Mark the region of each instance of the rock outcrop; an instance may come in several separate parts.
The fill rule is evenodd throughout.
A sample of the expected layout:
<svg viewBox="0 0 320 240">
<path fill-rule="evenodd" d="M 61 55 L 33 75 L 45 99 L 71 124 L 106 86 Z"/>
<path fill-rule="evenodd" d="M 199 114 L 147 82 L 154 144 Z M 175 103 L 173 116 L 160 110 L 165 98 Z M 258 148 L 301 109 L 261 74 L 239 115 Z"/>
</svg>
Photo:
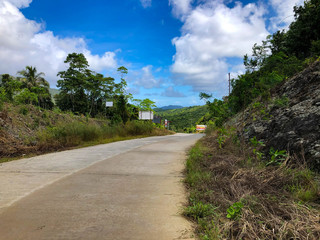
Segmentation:
<svg viewBox="0 0 320 240">
<path fill-rule="evenodd" d="M 240 130 L 239 134 L 247 140 L 251 138 L 255 137 L 259 140 L 263 140 L 266 145 L 264 150 L 268 151 L 272 147 L 279 150 L 288 150 L 291 154 L 295 154 L 301 158 L 304 158 L 309 166 L 320 172 L 320 61 L 317 61 L 295 76 L 284 82 L 271 93 L 271 101 L 263 104 L 259 102 L 253 103 L 248 109 L 238 116 L 237 123 Z"/>
</svg>

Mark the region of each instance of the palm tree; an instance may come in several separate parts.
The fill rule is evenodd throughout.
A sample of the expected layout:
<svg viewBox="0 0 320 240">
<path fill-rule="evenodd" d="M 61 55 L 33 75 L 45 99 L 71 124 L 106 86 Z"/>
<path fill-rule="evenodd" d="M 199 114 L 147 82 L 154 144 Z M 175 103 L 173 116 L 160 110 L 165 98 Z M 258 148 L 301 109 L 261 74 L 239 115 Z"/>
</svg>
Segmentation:
<svg viewBox="0 0 320 240">
<path fill-rule="evenodd" d="M 28 66 L 23 70 L 17 73 L 23 77 L 19 80 L 23 83 L 23 88 L 27 88 L 31 93 L 35 93 L 36 94 L 38 99 L 38 103 L 37 104 L 41 107 L 50 109 L 52 108 L 54 104 L 52 101 L 51 95 L 49 91 L 49 87 L 50 87 L 49 83 L 45 80 L 43 76 L 46 75 L 42 72 L 38 73 L 36 67 Z"/>
<path fill-rule="evenodd" d="M 27 88 L 30 90 L 34 87 L 40 87 L 49 88 L 49 83 L 45 80 L 43 76 L 45 75 L 43 72 L 37 73 L 37 71 L 36 67 L 29 66 L 25 66 L 27 67 L 23 70 L 18 72 L 18 74 L 24 77 L 21 80 L 25 86 Z"/>
</svg>

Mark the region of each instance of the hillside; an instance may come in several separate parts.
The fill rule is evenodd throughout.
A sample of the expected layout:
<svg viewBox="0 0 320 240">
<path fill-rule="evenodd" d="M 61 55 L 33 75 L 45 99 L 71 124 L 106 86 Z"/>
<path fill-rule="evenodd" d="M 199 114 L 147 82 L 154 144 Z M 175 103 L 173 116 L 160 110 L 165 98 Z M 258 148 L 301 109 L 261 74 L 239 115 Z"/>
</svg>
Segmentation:
<svg viewBox="0 0 320 240">
<path fill-rule="evenodd" d="M 167 105 L 169 106 L 164 106 L 159 108 L 155 108 L 154 111 L 159 112 L 168 110 L 179 109 L 183 108 L 182 106 L 178 105 Z"/>
<path fill-rule="evenodd" d="M 61 92 L 60 91 L 59 89 L 50 88 L 49 91 L 52 97 L 53 97 Z"/>
<path fill-rule="evenodd" d="M 170 125 L 170 129 L 180 132 L 185 131 L 189 128 L 194 128 L 196 124 L 207 112 L 207 106 L 194 106 L 190 107 L 186 107 L 178 109 L 174 109 L 162 111 L 156 111 L 155 115 L 161 116 L 161 117 L 166 119 L 171 122 Z"/>
<path fill-rule="evenodd" d="M 304 70 L 283 83 L 272 91 L 270 100 L 262 102 L 258 99 L 243 112 L 239 114 L 233 121 L 240 134 L 247 142 L 255 137 L 265 143 L 264 149 L 267 153 L 271 147 L 278 150 L 286 150 L 293 156 L 305 160 L 309 167 L 320 172 L 320 61 L 317 61 Z"/>
<path fill-rule="evenodd" d="M 320 239 L 319 215 L 320 211 L 320 100 L 320 61 L 316 61 L 301 72 L 283 82 L 272 90 L 268 99 L 258 98 L 244 110 L 240 112 L 221 127 L 210 125 L 204 138 L 190 151 L 187 163 L 186 178 L 187 188 L 190 192 L 189 205 L 185 210 L 184 214 L 198 223 L 197 231 L 201 239 Z"/>
<path fill-rule="evenodd" d="M 73 147 L 92 145 L 134 138 L 137 137 L 172 134 L 164 129 L 155 128 L 152 123 L 140 121 L 129 121 L 125 124 L 121 123 L 113 123 L 109 120 L 105 118 L 102 119 L 92 118 L 82 115 L 78 116 L 70 112 L 63 112 L 56 108 L 52 110 L 43 109 L 39 107 L 29 104 L 25 105 L 17 105 L 9 103 L 4 103 L 0 112 L 0 161 L 6 161 L 8 157 L 20 157 L 29 154 L 38 154 L 66 149 Z"/>
</svg>

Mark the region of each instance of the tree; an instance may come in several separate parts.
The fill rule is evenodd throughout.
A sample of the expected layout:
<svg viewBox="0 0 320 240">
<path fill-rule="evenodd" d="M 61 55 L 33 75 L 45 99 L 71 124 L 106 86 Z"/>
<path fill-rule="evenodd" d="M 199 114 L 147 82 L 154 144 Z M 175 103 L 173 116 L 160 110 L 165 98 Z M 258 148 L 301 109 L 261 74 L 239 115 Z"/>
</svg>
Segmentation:
<svg viewBox="0 0 320 240">
<path fill-rule="evenodd" d="M 320 18 L 320 0 L 308 0 L 304 2 L 304 6 L 295 6 L 294 9 L 295 17 L 295 21 L 290 24 L 289 29 L 286 35 L 286 46 L 288 50 L 288 54 L 292 54 L 296 56 L 301 59 L 311 56 L 311 50 L 312 42 L 320 40 L 320 30 L 319 26 Z"/>
<path fill-rule="evenodd" d="M 36 67 L 29 66 L 25 66 L 27 67 L 23 70 L 18 72 L 18 74 L 22 76 L 21 80 L 23 84 L 22 88 L 27 88 L 31 91 L 32 88 L 35 87 L 40 87 L 49 88 L 49 83 L 45 80 L 43 76 L 45 75 L 43 72 L 37 73 L 37 71 Z"/>
<path fill-rule="evenodd" d="M 73 53 L 69 54 L 64 62 L 69 64 L 67 71 L 62 71 L 57 74 L 61 79 L 57 81 L 57 87 L 59 87 L 61 91 L 57 97 L 57 103 L 59 107 L 63 110 L 69 110 L 80 113 L 85 114 L 87 111 L 87 103 L 88 99 L 85 93 L 85 88 L 87 84 L 87 78 L 91 75 L 91 71 L 88 69 L 89 65 L 87 60 L 82 53 Z"/>
<path fill-rule="evenodd" d="M 33 101 L 29 101 L 30 103 L 37 104 L 41 107 L 45 108 L 52 109 L 53 105 L 54 105 L 52 101 L 50 92 L 49 91 L 49 87 L 50 87 L 49 83 L 45 80 L 43 76 L 46 75 L 42 72 L 38 73 L 36 67 L 28 66 L 23 70 L 17 73 L 23 77 L 19 79 L 22 83 L 22 88 L 24 89 L 28 89 L 28 93 L 26 90 L 22 95 L 26 97 L 30 95 L 29 93 L 33 93 L 32 98 L 37 95 L 37 101 L 31 100 Z"/>
<path fill-rule="evenodd" d="M 253 58 L 249 58 L 247 54 L 244 57 L 244 64 L 247 70 L 252 72 L 253 71 L 258 70 L 262 65 L 263 67 L 264 62 L 268 55 L 268 50 L 269 46 L 267 45 L 268 43 L 268 41 L 262 41 L 262 45 L 257 45 L 257 43 L 255 43 L 252 49 L 252 54 Z"/>
<path fill-rule="evenodd" d="M 127 83 L 124 77 L 127 73 L 128 75 L 128 69 L 123 66 L 122 66 L 118 68 L 117 71 L 120 75 L 120 79 L 121 79 L 120 83 L 116 84 L 115 85 L 115 94 L 119 95 L 123 95 L 127 98 L 131 96 L 129 95 L 127 95 L 126 92 Z"/>
<path fill-rule="evenodd" d="M 1 86 L 3 89 L 3 94 L 4 94 L 6 99 L 10 101 L 12 101 L 15 93 L 19 91 L 22 84 L 21 82 L 17 80 L 13 77 L 8 74 L 3 74 L 2 77 L 2 81 Z"/>
<path fill-rule="evenodd" d="M 17 103 L 24 104 L 35 104 L 37 102 L 38 98 L 37 94 L 36 94 L 32 92 L 27 88 L 24 88 L 19 94 L 14 97 L 14 98 Z"/>
<path fill-rule="evenodd" d="M 147 98 L 142 100 L 138 99 L 134 99 L 134 101 L 138 103 L 138 108 L 143 111 L 151 111 L 153 110 L 151 109 L 156 107 L 155 102 Z"/>
<path fill-rule="evenodd" d="M 126 123 L 130 118 L 130 114 L 128 110 L 128 106 L 126 97 L 123 95 L 119 95 L 121 96 L 116 96 L 115 114 L 115 115 L 116 120 L 119 115 L 123 123 Z"/>
</svg>

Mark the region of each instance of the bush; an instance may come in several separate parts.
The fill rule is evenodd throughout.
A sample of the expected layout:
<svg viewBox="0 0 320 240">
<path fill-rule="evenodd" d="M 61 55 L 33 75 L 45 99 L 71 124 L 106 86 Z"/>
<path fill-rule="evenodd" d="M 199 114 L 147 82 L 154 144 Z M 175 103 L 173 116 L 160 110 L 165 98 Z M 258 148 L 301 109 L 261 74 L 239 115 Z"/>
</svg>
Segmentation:
<svg viewBox="0 0 320 240">
<path fill-rule="evenodd" d="M 140 121 L 136 120 L 136 121 L 127 122 L 125 125 L 125 128 L 128 135 L 142 135 L 151 134 L 154 128 L 153 123 L 148 121 Z"/>
<path fill-rule="evenodd" d="M 124 137 L 142 135 L 150 135 L 153 133 L 154 127 L 151 122 L 136 121 L 128 122 L 125 125 L 121 124 L 111 126 L 107 125 L 100 126 L 96 124 L 88 122 L 81 122 L 75 121 L 70 123 L 61 123 L 54 127 L 49 127 L 45 130 L 39 133 L 38 137 L 40 144 L 44 147 L 52 145 L 55 146 L 60 146 L 64 147 L 75 146 L 85 142 L 96 141 L 111 138 L 118 136 Z"/>
<path fill-rule="evenodd" d="M 196 220 L 199 218 L 205 218 L 205 217 L 213 215 L 216 208 L 210 204 L 205 204 L 201 202 L 196 202 L 198 203 L 195 203 L 191 206 L 189 206 L 185 209 L 184 214 L 189 217 L 194 218 L 192 219 Z"/>
<path fill-rule="evenodd" d="M 19 113 L 23 115 L 27 115 L 29 111 L 27 107 L 26 106 L 22 106 L 19 110 Z"/>
</svg>

